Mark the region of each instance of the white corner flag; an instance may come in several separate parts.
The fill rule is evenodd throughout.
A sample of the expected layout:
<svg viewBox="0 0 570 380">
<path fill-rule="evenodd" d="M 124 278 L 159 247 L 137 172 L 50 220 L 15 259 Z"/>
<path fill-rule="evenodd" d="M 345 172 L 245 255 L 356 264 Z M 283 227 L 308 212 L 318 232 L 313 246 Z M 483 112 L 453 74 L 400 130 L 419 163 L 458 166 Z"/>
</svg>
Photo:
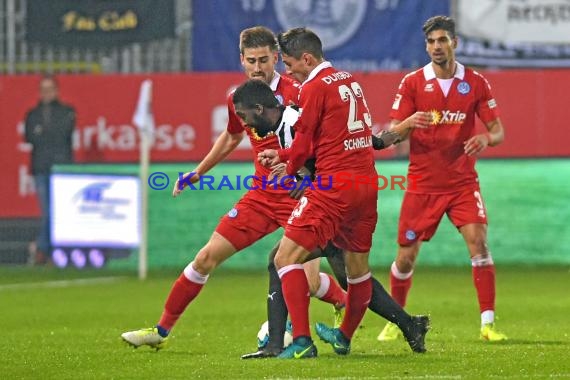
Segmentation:
<svg viewBox="0 0 570 380">
<path fill-rule="evenodd" d="M 141 237 L 139 249 L 139 258 L 138 273 L 139 279 L 144 280 L 147 276 L 148 266 L 147 262 L 148 240 L 147 236 L 148 232 L 148 191 L 147 182 L 149 174 L 149 168 L 151 141 L 154 141 L 154 120 L 152 112 L 152 81 L 148 79 L 143 81 L 140 88 L 137 106 L 132 121 L 139 131 L 140 141 L 140 159 L 139 174 L 141 185 Z"/>
<path fill-rule="evenodd" d="M 135 112 L 132 121 L 135 126 L 140 130 L 147 131 L 151 133 L 154 131 L 154 120 L 152 112 L 152 80 L 148 79 L 142 82 L 139 93 L 139 96 Z"/>
</svg>

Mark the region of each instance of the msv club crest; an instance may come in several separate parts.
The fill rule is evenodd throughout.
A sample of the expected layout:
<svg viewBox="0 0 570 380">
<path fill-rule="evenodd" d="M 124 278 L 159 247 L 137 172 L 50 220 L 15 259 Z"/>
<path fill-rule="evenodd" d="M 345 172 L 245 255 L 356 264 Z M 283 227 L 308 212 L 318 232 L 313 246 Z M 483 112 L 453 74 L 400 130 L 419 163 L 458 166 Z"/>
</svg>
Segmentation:
<svg viewBox="0 0 570 380">
<path fill-rule="evenodd" d="M 471 89 L 470 85 L 467 82 L 463 81 L 457 85 L 458 92 L 462 94 L 463 95 L 465 95 L 469 93 Z"/>
</svg>

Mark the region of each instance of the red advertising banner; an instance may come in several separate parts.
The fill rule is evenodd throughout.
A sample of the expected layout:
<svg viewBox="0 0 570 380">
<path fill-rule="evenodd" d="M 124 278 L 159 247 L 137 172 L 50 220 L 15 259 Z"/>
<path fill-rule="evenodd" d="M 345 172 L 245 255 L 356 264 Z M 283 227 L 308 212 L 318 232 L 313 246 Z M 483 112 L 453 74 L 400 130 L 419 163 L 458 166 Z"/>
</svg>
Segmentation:
<svg viewBox="0 0 570 380">
<path fill-rule="evenodd" d="M 77 162 L 87 163 L 138 162 L 138 133 L 132 122 L 141 82 L 148 78 L 153 79 L 153 109 L 156 131 L 151 157 L 152 162 L 198 161 L 206 154 L 220 132 L 224 130 L 227 120 L 226 97 L 228 92 L 245 79 L 242 73 L 191 73 L 181 74 L 87 76 L 83 75 L 68 75 L 58 77 L 61 99 L 74 106 L 77 112 L 77 127 L 74 137 L 75 158 Z M 486 72 L 501 111 L 506 130 L 506 140 L 503 145 L 486 151 L 485 157 L 525 157 L 570 156 L 570 147 L 563 138 L 566 106 L 563 84 L 570 84 L 570 71 L 552 70 L 548 71 L 516 71 Z M 0 217 L 33 217 L 39 214 L 28 166 L 30 147 L 23 139 L 25 113 L 37 103 L 39 76 L 2 76 L 0 80 L 0 155 L 4 176 L 1 182 Z M 393 72 L 389 73 L 363 73 L 355 75 L 363 88 L 377 129 L 385 128 L 388 124 L 388 113 L 397 87 L 404 73 Z M 244 141 L 228 160 L 252 160 L 252 155 L 248 142 Z M 379 158 L 396 156 L 400 148 L 384 151 Z"/>
</svg>

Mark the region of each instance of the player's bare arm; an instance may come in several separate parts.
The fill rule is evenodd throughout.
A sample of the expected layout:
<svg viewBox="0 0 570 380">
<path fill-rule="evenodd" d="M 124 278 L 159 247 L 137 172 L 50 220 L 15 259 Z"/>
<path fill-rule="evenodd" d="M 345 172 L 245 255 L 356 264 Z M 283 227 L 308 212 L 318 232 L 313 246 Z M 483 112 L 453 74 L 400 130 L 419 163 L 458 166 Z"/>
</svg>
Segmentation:
<svg viewBox="0 0 570 380">
<path fill-rule="evenodd" d="M 489 146 L 492 147 L 498 145 L 503 142 L 504 138 L 504 129 L 501 122 L 499 118 L 498 118 L 488 123 L 486 123 L 487 133 L 475 135 L 468 140 L 464 142 L 465 146 L 465 153 L 470 156 L 475 155 L 481 152 Z"/>
<path fill-rule="evenodd" d="M 403 121 L 395 120 L 391 120 L 391 126 L 389 130 L 398 133 L 400 137 L 399 141 L 403 141 L 407 139 L 411 130 L 415 128 L 428 128 L 432 120 L 432 117 L 431 113 L 418 111 Z"/>
<path fill-rule="evenodd" d="M 201 175 L 205 174 L 220 162 L 239 145 L 243 138 L 244 132 L 232 134 L 225 130 L 217 139 L 209 152 L 193 171 L 184 174 L 183 178 L 188 178 L 192 173 L 196 173 L 190 177 L 190 183 L 194 183 L 198 181 Z M 182 191 L 185 185 L 183 181 L 182 188 L 180 188 L 180 184 L 178 179 L 175 183 L 172 194 L 173 197 L 177 197 Z"/>
<path fill-rule="evenodd" d="M 500 118 L 498 118 L 486 124 L 486 127 L 488 131 L 489 144 L 488 145 L 492 147 L 496 146 L 500 144 L 504 141 L 504 128 Z"/>
<path fill-rule="evenodd" d="M 374 150 L 380 150 L 385 149 L 396 143 L 400 141 L 400 135 L 394 131 L 383 130 L 377 135 L 372 135 L 372 141 Z"/>
</svg>

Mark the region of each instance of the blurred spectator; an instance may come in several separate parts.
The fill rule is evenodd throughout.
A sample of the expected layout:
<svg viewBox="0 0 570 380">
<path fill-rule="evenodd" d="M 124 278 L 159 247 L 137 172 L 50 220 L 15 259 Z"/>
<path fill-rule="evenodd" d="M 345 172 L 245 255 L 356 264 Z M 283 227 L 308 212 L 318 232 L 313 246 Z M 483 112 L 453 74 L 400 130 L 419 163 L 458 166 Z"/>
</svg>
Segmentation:
<svg viewBox="0 0 570 380">
<path fill-rule="evenodd" d="M 30 264 L 43 264 L 48 261 L 51 252 L 49 222 L 50 203 L 49 176 L 53 164 L 68 164 L 73 162 L 72 143 L 72 134 L 75 127 L 76 116 L 74 108 L 59 101 L 58 84 L 55 78 L 51 76 L 44 76 L 40 82 L 39 90 L 40 102 L 26 114 L 25 123 L 25 140 L 32 144 L 31 163 L 31 169 L 42 214 L 39 234 L 35 243 L 30 244 Z"/>
</svg>

